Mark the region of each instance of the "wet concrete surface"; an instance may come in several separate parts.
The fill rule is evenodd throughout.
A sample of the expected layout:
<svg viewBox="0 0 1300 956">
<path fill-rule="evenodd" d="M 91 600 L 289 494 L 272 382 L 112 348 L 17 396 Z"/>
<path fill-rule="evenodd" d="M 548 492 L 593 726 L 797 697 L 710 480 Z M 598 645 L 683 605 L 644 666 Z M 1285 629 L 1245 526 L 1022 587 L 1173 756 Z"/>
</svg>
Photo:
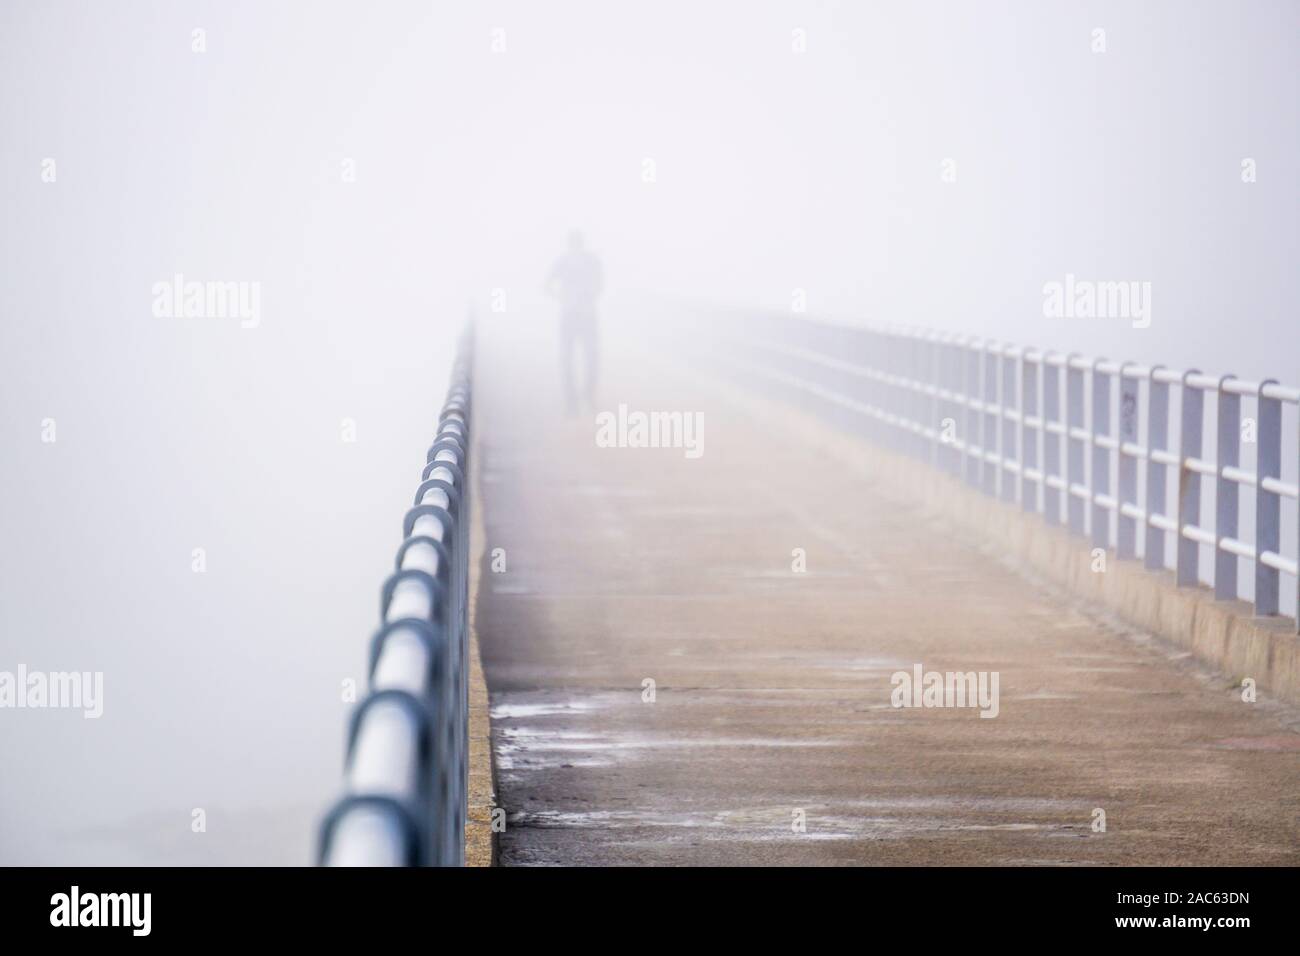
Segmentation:
<svg viewBox="0 0 1300 956">
<path fill-rule="evenodd" d="M 484 323 L 476 398 L 479 496 L 486 528 L 485 555 L 504 548 L 505 572 L 481 571 L 477 620 L 489 690 L 498 802 L 508 812 L 497 855 L 501 865 L 1172 864 L 1293 865 L 1300 861 L 1300 758 L 1294 709 L 1242 702 L 1230 680 L 1198 669 L 1180 649 L 1139 635 L 1015 574 L 996 556 L 957 540 L 910 503 L 881 495 L 869 475 L 829 460 L 694 367 L 611 342 L 596 408 L 703 412 L 704 455 L 689 460 L 680 448 L 598 448 L 593 413 L 562 414 L 554 343 L 538 331 Z M 919 663 L 927 670 L 999 672 L 999 716 L 985 720 L 972 708 L 899 709 L 891 706 L 891 674 Z M 792 571 L 793 549 L 804 549 L 807 571 Z M 1097 808 L 1105 811 L 1105 832 L 1094 829 Z"/>
</svg>

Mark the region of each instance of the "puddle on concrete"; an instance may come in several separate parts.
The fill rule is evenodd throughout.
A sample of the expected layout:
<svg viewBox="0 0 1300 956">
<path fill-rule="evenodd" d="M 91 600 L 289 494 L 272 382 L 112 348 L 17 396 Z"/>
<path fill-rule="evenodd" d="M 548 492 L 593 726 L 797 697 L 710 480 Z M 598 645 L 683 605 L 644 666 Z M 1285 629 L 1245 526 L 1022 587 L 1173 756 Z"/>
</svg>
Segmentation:
<svg viewBox="0 0 1300 956">
<path fill-rule="evenodd" d="M 628 745 L 634 748 L 648 747 L 659 748 L 683 747 L 692 748 L 698 747 L 707 748 L 813 748 L 851 746 L 855 741 L 843 739 L 799 739 L 795 740 L 782 738 L 718 738 L 681 739 L 671 738 L 632 741 Z"/>
<path fill-rule="evenodd" d="M 1034 833 L 1052 836 L 1086 836 L 1086 822 L 971 822 L 945 817 L 850 816 L 842 812 L 828 812 L 822 807 L 777 806 L 730 809 L 713 812 L 666 812 L 654 810 L 520 810 L 510 815 L 509 822 L 517 826 L 614 831 L 644 828 L 695 830 L 700 838 L 747 842 L 785 840 L 881 840 L 911 838 L 957 831 L 970 832 L 1000 831 Z M 794 809 L 805 810 L 804 830 L 798 832 L 792 825 Z"/>
<path fill-rule="evenodd" d="M 591 752 L 614 751 L 622 748 L 616 742 L 588 739 L 551 740 L 541 739 L 530 739 L 524 744 L 499 743 L 498 747 L 499 751 L 525 754 L 563 752 Z"/>
<path fill-rule="evenodd" d="M 611 735 L 553 730 L 536 726 L 496 727 L 493 742 L 496 766 L 499 770 L 524 772 L 571 767 L 609 767 L 619 762 L 637 760 L 650 751 L 669 749 L 767 749 L 840 747 L 853 743 L 843 739 L 797 739 L 750 737 L 697 737 L 693 738 Z"/>
<path fill-rule="evenodd" d="M 495 705 L 490 708 L 490 715 L 492 719 L 505 720 L 518 718 L 582 713 L 589 712 L 596 708 L 589 701 L 568 700 L 533 704 L 523 703 L 504 703 Z"/>
<path fill-rule="evenodd" d="M 540 751 L 592 751 L 596 750 L 625 751 L 684 748 L 734 748 L 793 749 L 851 746 L 855 741 L 843 739 L 795 739 L 771 737 L 678 737 L 606 736 L 573 732 L 557 732 L 535 727 L 500 728 L 497 733 L 500 739 L 526 741 L 507 745 L 519 751 L 535 750 Z"/>
<path fill-rule="evenodd" d="M 613 759 L 598 757 L 589 758 L 569 757 L 562 761 L 548 760 L 543 762 L 530 758 L 516 749 L 508 749 L 498 750 L 495 757 L 497 771 L 518 771 L 522 774 L 532 770 L 543 769 L 577 769 L 608 768 L 616 765 Z"/>
<path fill-rule="evenodd" d="M 515 777 L 533 771 L 572 768 L 607 768 L 615 765 L 616 761 L 612 755 L 579 757 L 575 755 L 583 751 L 576 748 L 565 748 L 558 750 L 565 755 L 559 758 L 549 755 L 544 748 L 524 747 L 498 742 L 494 751 L 494 763 L 499 772 L 518 772 Z"/>
<path fill-rule="evenodd" d="M 866 798 L 847 802 L 845 806 L 876 809 L 915 810 L 942 810 L 1000 812 L 1051 815 L 1063 813 L 1089 813 L 1092 805 L 1083 800 L 1073 800 L 1057 798 L 1013 797 L 982 797 L 959 794 L 936 794 L 924 796 Z"/>
<path fill-rule="evenodd" d="M 577 731 L 553 730 L 525 725 L 499 728 L 498 734 L 503 737 L 512 739 L 517 738 L 538 738 L 584 740 L 595 739 L 593 734 Z"/>
</svg>

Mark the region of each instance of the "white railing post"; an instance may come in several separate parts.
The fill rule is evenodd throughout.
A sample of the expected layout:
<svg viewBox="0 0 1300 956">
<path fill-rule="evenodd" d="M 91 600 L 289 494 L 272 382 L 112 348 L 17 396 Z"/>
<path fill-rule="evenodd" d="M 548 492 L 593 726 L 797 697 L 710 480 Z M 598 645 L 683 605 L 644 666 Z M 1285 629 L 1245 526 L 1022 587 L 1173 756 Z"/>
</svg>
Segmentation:
<svg viewBox="0 0 1300 956">
<path fill-rule="evenodd" d="M 938 389 L 942 387 L 941 367 L 942 345 L 937 333 L 932 332 L 927 336 L 924 354 L 924 373 L 921 380 L 930 390 L 925 396 L 924 417 L 922 421 L 931 432 L 929 459 L 931 467 L 940 468 L 939 443 L 942 436 L 940 406 Z"/>
<path fill-rule="evenodd" d="M 868 334 L 871 342 L 872 366 L 878 370 L 885 368 L 887 359 L 885 354 L 887 345 L 886 335 L 873 331 Z M 886 407 L 886 386 L 875 377 L 867 381 L 868 404 L 881 410 Z M 888 447 L 889 443 L 888 427 L 881 419 L 871 419 L 869 426 L 879 444 Z"/>
<path fill-rule="evenodd" d="M 1216 484 L 1215 503 L 1216 515 L 1214 533 L 1216 542 L 1214 587 L 1216 599 L 1233 599 L 1237 598 L 1238 556 L 1221 545 L 1225 538 L 1236 539 L 1238 534 L 1239 493 L 1238 482 L 1225 476 L 1224 468 L 1237 468 L 1240 463 L 1240 396 L 1226 390 L 1225 385 L 1236 376 L 1224 375 L 1219 380 L 1216 402 Z"/>
<path fill-rule="evenodd" d="M 941 432 L 941 444 L 943 444 L 942 434 L 945 430 L 944 420 L 952 421 L 951 439 L 944 454 L 944 468 L 951 475 L 960 476 L 962 461 L 960 425 L 962 418 L 962 411 L 957 399 L 960 389 L 958 350 L 954 335 L 946 333 L 941 347 L 940 386 L 947 394 L 940 406 L 940 418 L 936 426 Z"/>
<path fill-rule="evenodd" d="M 982 449 L 980 445 L 981 435 L 979 405 L 981 364 L 979 359 L 982 340 L 974 340 L 966 344 L 963 356 L 964 371 L 965 421 L 963 426 L 964 438 L 964 478 L 969 485 L 978 488 Z"/>
<path fill-rule="evenodd" d="M 1078 355 L 1071 352 L 1066 361 L 1067 407 L 1066 441 L 1067 459 L 1066 499 L 1069 531 L 1082 536 L 1085 532 L 1085 501 L 1076 493 L 1076 489 L 1085 485 L 1085 471 L 1084 440 L 1076 435 L 1075 429 L 1083 430 L 1084 424 L 1084 382 L 1083 371 L 1074 365 Z"/>
<path fill-rule="evenodd" d="M 900 350 L 901 342 L 897 331 L 892 328 L 886 336 L 885 358 L 883 370 L 888 377 L 884 384 L 884 404 L 880 407 L 888 414 L 894 416 L 893 420 L 897 422 L 900 411 L 900 393 L 895 379 L 900 373 Z M 899 430 L 887 421 L 886 425 L 889 444 L 896 452 L 905 454 L 907 445 L 905 437 Z"/>
<path fill-rule="evenodd" d="M 1199 542 L 1185 534 L 1184 529 L 1189 526 L 1199 526 L 1200 515 L 1201 485 L 1200 474 L 1187 466 L 1188 458 L 1200 458 L 1202 453 L 1203 412 L 1204 398 L 1202 391 L 1188 382 L 1190 378 L 1199 374 L 1199 370 L 1189 370 L 1182 376 L 1181 399 L 1181 420 L 1178 475 L 1178 509 L 1176 563 L 1176 582 L 1178 586 L 1196 586 L 1199 582 Z"/>
<path fill-rule="evenodd" d="M 1091 508 L 1091 536 L 1094 547 L 1106 548 L 1110 546 L 1110 509 L 1098 501 L 1098 496 L 1110 494 L 1110 450 L 1099 442 L 1098 438 L 1107 438 L 1110 434 L 1110 405 L 1111 375 L 1102 369 L 1103 359 L 1096 359 L 1092 364 L 1091 429 L 1091 459 L 1089 473 L 1089 501 Z"/>
<path fill-rule="evenodd" d="M 1041 422 L 1037 428 L 1029 420 L 1039 414 L 1039 362 L 1031 358 L 1027 350 L 1022 352 L 1020 361 L 1021 399 L 1020 406 L 1021 470 L 1020 491 L 1022 510 L 1036 512 L 1039 506 L 1039 487 L 1042 482 L 1038 450 Z M 1040 477 L 1036 482 L 1029 474 L 1030 469 L 1039 469 Z"/>
<path fill-rule="evenodd" d="M 997 364 L 997 344 L 985 341 L 981 349 L 983 410 L 981 446 L 984 450 L 982 484 L 985 494 L 996 497 L 998 476 L 1002 461 L 999 437 L 998 417 L 1002 408 L 998 390 L 999 378 Z"/>
<path fill-rule="evenodd" d="M 1281 467 L 1281 402 L 1263 395 L 1266 386 L 1274 384 L 1273 380 L 1265 380 L 1260 386 L 1257 396 L 1257 439 L 1255 539 L 1256 548 L 1254 597 L 1256 614 L 1262 616 L 1279 614 L 1279 571 L 1265 564 L 1261 557 L 1266 551 L 1280 554 L 1280 495 L 1265 487 L 1268 479 L 1280 481 Z"/>
<path fill-rule="evenodd" d="M 914 394 L 908 384 L 915 379 L 914 350 L 914 338 L 905 330 L 900 330 L 896 336 L 897 348 L 896 375 L 900 377 L 894 388 L 897 411 L 900 421 L 904 423 L 914 421 Z M 900 450 L 910 456 L 915 454 L 916 436 L 905 424 L 899 430 Z"/>
<path fill-rule="evenodd" d="M 931 421 L 932 411 L 932 396 L 926 389 L 930 384 L 932 364 L 931 359 L 931 348 L 933 335 L 929 333 L 915 333 L 913 337 L 911 369 L 911 417 L 917 429 L 914 433 L 913 443 L 917 457 L 932 463 L 932 451 L 924 431 Z"/>
<path fill-rule="evenodd" d="M 1136 520 L 1124 514 L 1125 506 L 1138 506 L 1137 458 L 1125 451 L 1125 444 L 1137 445 L 1139 435 L 1139 415 L 1140 381 L 1126 373 L 1133 363 L 1123 363 L 1119 373 L 1119 400 L 1117 464 L 1118 493 L 1116 551 L 1120 559 L 1132 559 L 1136 557 Z"/>
<path fill-rule="evenodd" d="M 1144 551 L 1144 565 L 1147 569 L 1160 570 L 1165 568 L 1165 530 L 1152 521 L 1153 516 L 1166 517 L 1167 487 L 1167 465 L 1155 459 L 1155 452 L 1169 452 L 1169 383 L 1158 379 L 1163 367 L 1155 366 L 1150 371 L 1148 378 L 1148 428 L 1145 499 L 1146 521 Z"/>
<path fill-rule="evenodd" d="M 1017 496 L 1016 468 L 1011 467 L 1017 463 L 1022 471 L 1024 466 L 1023 456 L 1017 446 L 1017 423 L 1007 414 L 1008 408 L 1023 417 L 1023 401 L 1017 393 L 1017 359 L 1015 355 L 1008 353 L 1001 356 L 1002 374 L 999 408 L 1002 436 L 1000 447 L 1003 469 L 1000 475 L 1002 500 L 1013 504 Z"/>
<path fill-rule="evenodd" d="M 1060 487 L 1052 484 L 1052 479 L 1061 479 L 1061 433 L 1050 426 L 1062 424 L 1060 396 L 1060 368 L 1048 352 L 1043 361 L 1043 408 L 1041 433 L 1043 442 L 1043 493 L 1045 518 L 1052 526 L 1061 524 Z"/>
</svg>

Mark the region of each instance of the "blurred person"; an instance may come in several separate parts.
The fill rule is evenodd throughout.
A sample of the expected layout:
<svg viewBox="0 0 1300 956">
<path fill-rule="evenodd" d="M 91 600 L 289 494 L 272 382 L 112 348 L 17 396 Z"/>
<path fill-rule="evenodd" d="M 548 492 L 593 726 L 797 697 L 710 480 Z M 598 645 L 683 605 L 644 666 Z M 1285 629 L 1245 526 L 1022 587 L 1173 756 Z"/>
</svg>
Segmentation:
<svg viewBox="0 0 1300 956">
<path fill-rule="evenodd" d="M 557 298 L 560 304 L 560 336 L 562 376 L 567 413 L 576 414 L 580 391 L 574 368 L 578 350 L 582 350 L 584 371 L 580 394 L 594 411 L 594 394 L 598 363 L 598 327 L 596 301 L 603 289 L 603 273 L 601 263 L 585 246 L 582 234 L 576 230 L 569 234 L 568 249 L 555 262 L 546 281 L 546 291 Z"/>
</svg>

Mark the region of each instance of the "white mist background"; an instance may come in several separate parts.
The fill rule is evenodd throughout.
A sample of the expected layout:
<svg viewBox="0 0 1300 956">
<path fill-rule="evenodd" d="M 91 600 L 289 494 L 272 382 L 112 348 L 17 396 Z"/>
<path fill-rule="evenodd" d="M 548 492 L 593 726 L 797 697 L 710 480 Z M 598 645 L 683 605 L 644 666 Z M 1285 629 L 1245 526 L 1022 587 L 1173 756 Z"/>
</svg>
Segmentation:
<svg viewBox="0 0 1300 956">
<path fill-rule="evenodd" d="M 472 301 L 487 321 L 554 322 L 540 285 L 569 228 L 581 227 L 606 266 L 608 324 L 676 299 L 783 311 L 803 288 L 811 314 L 919 324 L 1066 350 L 1300 383 L 1296 70 L 1300 9 L 1294 3 L 480 3 L 92 3 L 9 0 L 0 6 L 0 377 L 0 669 L 105 671 L 105 716 L 88 722 L 75 712 L 0 711 L 0 863 L 307 862 L 319 813 L 339 789 L 345 718 L 339 682 L 363 678 L 366 646 L 445 385 L 451 342 Z M 1042 317 L 1042 284 L 1066 276 L 1152 282 L 1152 324 Z M 150 287 L 180 271 L 189 279 L 261 282 L 262 324 L 154 318 Z M 486 312 L 493 288 L 506 291 L 506 317 Z M 207 810 L 208 833 L 190 833 L 191 809 Z M 1258 183 L 1240 182 L 1242 158 L 1258 161 Z M 42 419 L 57 420 L 57 443 L 40 443 Z M 339 440 L 343 417 L 356 419 L 357 442 Z M 207 573 L 190 572 L 195 547 L 207 550 Z M 207 53 L 191 52 L 192 29 L 206 30 Z M 57 183 L 40 181 L 44 158 L 56 159 Z M 1090 51 L 1095 27 L 1106 29 L 1107 53 Z M 943 159 L 956 160 L 957 183 L 940 181 Z M 792 53 L 792 30 L 806 30 L 807 53 Z M 492 53 L 493 29 L 504 29 L 506 52 Z M 642 182 L 643 160 L 655 161 L 656 182 Z M 356 182 L 342 182 L 343 160 L 355 162 Z"/>
</svg>

